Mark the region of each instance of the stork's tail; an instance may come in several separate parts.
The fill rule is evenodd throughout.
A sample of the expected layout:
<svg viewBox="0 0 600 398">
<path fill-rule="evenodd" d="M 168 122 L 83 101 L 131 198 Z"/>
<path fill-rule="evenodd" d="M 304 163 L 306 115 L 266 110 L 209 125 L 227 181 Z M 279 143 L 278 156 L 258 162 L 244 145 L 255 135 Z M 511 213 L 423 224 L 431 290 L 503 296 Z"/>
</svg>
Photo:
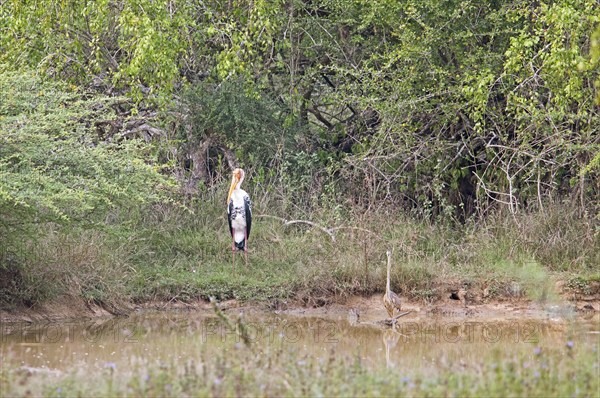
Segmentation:
<svg viewBox="0 0 600 398">
<path fill-rule="evenodd" d="M 235 244 L 236 248 L 240 251 L 244 251 L 245 249 L 245 245 L 246 241 L 247 240 L 243 239 L 239 242 L 235 242 Z"/>
</svg>

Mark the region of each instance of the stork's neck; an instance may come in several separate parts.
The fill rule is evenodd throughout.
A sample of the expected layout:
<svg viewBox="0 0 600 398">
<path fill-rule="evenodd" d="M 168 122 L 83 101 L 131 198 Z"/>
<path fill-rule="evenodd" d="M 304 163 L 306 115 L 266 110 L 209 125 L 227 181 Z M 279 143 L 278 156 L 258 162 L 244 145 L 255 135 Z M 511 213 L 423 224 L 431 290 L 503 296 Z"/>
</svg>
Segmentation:
<svg viewBox="0 0 600 398">
<path fill-rule="evenodd" d="M 241 188 L 241 185 L 244 180 L 245 174 L 246 173 L 242 172 L 241 175 L 240 179 L 235 188 L 236 190 Z"/>
</svg>

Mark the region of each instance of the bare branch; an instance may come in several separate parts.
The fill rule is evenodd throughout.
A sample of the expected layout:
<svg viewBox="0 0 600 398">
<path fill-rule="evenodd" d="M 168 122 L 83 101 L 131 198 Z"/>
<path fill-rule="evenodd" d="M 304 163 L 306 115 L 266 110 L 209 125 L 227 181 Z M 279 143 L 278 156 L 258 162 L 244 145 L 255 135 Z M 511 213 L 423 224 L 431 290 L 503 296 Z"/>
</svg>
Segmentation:
<svg viewBox="0 0 600 398">
<path fill-rule="evenodd" d="M 283 218 L 277 216 L 269 215 L 257 215 L 253 217 L 260 218 L 269 218 L 276 219 L 282 221 L 284 226 L 303 223 L 312 226 L 321 230 L 330 236 L 332 243 L 336 241 L 335 237 L 331 229 L 322 226 L 311 221 L 301 220 L 287 220 Z"/>
</svg>

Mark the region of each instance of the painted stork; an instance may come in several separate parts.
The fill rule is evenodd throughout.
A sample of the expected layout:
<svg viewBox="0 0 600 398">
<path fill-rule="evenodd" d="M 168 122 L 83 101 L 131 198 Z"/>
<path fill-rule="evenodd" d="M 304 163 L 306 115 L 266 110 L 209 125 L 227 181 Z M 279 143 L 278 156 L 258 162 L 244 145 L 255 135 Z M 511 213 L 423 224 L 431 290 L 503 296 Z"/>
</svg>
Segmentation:
<svg viewBox="0 0 600 398">
<path fill-rule="evenodd" d="M 235 255 L 236 249 L 239 251 L 244 251 L 246 266 L 248 261 L 247 253 L 248 251 L 248 239 L 250 234 L 252 219 L 251 201 L 248 193 L 240 188 L 245 176 L 245 172 L 240 168 L 236 168 L 233 172 L 232 180 L 227 200 L 228 206 L 227 210 L 228 214 L 228 220 L 230 233 L 232 237 L 232 265 L 235 270 Z"/>
<path fill-rule="evenodd" d="M 387 258 L 387 273 L 386 290 L 383 296 L 383 303 L 388 313 L 389 317 L 393 319 L 394 314 L 395 310 L 401 311 L 401 301 L 399 296 L 391 290 L 390 285 L 391 263 L 391 253 L 389 250 L 386 252 Z"/>
</svg>

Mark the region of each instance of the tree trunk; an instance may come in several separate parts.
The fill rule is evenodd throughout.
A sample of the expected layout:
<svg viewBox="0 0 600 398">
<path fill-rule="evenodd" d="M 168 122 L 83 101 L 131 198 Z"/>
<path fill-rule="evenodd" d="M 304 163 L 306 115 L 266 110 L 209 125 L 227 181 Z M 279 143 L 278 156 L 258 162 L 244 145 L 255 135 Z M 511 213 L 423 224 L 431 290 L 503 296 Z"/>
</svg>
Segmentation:
<svg viewBox="0 0 600 398">
<path fill-rule="evenodd" d="M 209 151 L 212 146 L 222 152 L 225 159 L 230 169 L 233 171 L 238 165 L 237 159 L 234 152 L 225 146 L 215 143 L 212 138 L 208 137 L 196 148 L 191 151 L 188 155 L 189 159 L 191 162 L 191 171 L 190 175 L 185 182 L 184 188 L 184 192 L 189 195 L 194 195 L 198 193 L 199 182 L 203 182 L 206 186 L 210 185 L 211 181 L 209 157 Z"/>
<path fill-rule="evenodd" d="M 209 177 L 207 165 L 208 150 L 211 144 L 211 139 L 207 139 L 202 142 L 202 144 L 189 153 L 189 158 L 191 161 L 191 174 L 185 183 L 184 190 L 187 195 L 194 195 L 198 193 L 198 187 L 200 180 L 207 184 Z"/>
</svg>

